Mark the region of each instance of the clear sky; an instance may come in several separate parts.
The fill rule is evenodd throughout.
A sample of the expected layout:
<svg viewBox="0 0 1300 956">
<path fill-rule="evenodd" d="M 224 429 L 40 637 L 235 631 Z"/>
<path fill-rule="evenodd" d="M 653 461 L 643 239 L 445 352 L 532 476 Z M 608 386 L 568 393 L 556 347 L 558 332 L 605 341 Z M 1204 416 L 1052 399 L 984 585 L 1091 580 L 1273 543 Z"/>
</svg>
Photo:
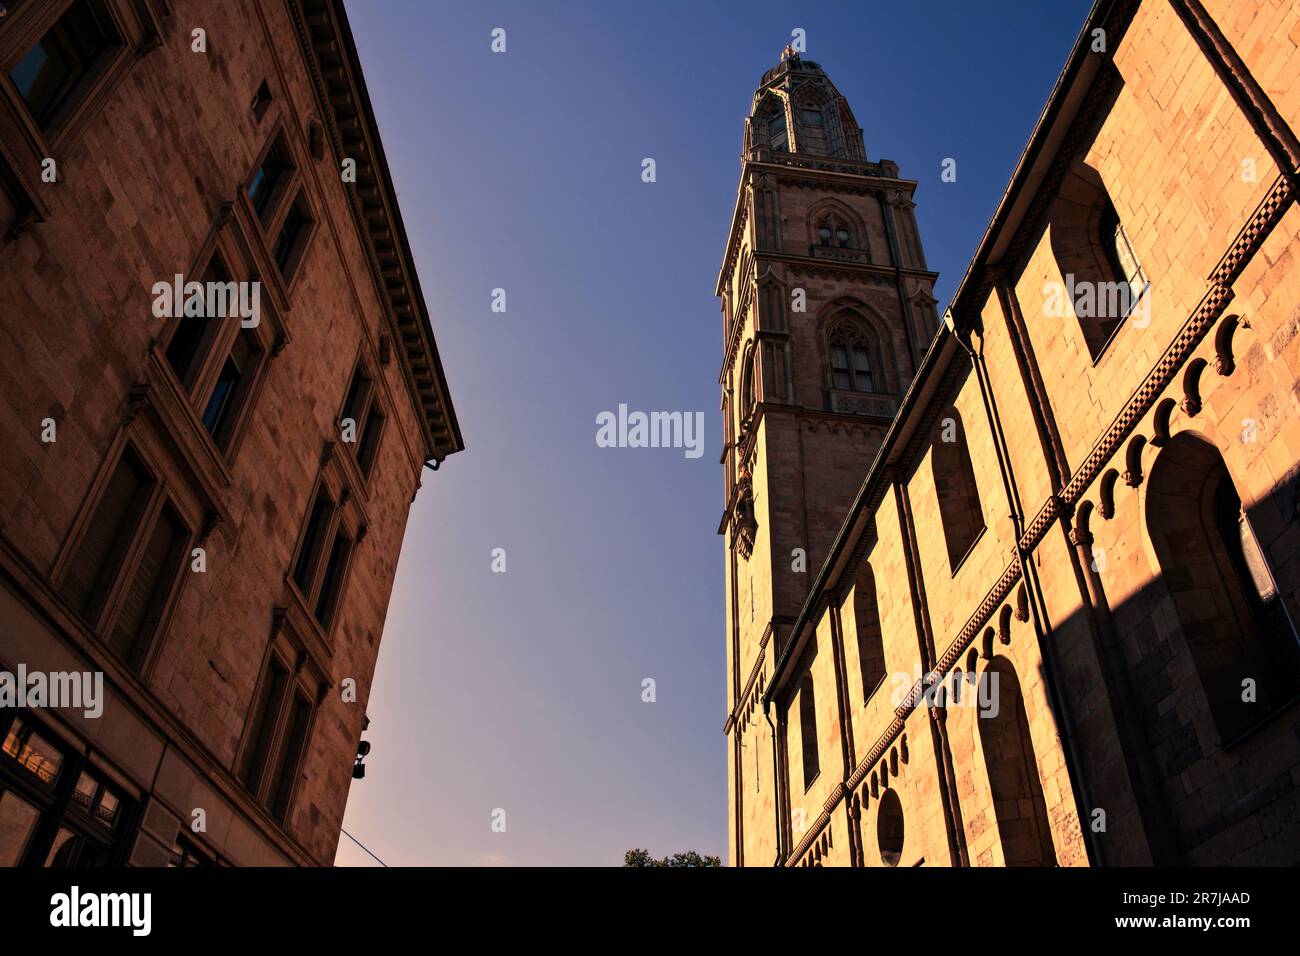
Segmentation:
<svg viewBox="0 0 1300 956">
<path fill-rule="evenodd" d="M 390 865 L 619 865 L 627 848 L 726 854 L 725 654 L 719 392 L 721 318 L 713 292 L 737 188 L 743 122 L 757 82 L 798 27 L 807 33 L 807 57 L 821 64 L 855 110 L 871 160 L 892 159 L 914 180 L 922 237 L 942 308 L 974 251 L 1090 6 L 1085 0 L 873 3 L 518 3 L 351 0 L 348 11 L 467 448 L 425 479 L 410 516 L 369 706 L 367 777 L 352 786 L 344 827 Z M 633 410 L 704 413 L 704 454 L 691 460 L 680 449 L 598 448 L 596 416 L 624 404 Z M 374 864 L 343 836 L 339 864 Z M 956 183 L 939 180 L 945 158 L 957 160 Z M 657 182 L 642 183 L 642 159 L 655 159 Z M 491 32 L 505 29 L 506 52 L 491 52 Z M 505 289 L 505 313 L 492 312 L 492 289 Z M 641 700 L 646 678 L 655 680 L 655 703 Z M 505 551 L 505 574 L 492 571 L 497 548 Z M 505 810 L 505 833 L 492 830 L 496 810 Z"/>
</svg>

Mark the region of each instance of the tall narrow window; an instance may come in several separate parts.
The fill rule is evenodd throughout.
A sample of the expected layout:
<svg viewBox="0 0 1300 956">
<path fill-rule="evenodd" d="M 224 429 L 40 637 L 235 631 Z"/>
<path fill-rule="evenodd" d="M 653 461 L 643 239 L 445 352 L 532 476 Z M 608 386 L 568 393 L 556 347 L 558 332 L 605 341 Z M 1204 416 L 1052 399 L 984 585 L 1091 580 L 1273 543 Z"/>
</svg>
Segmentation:
<svg viewBox="0 0 1300 956">
<path fill-rule="evenodd" d="M 854 590 L 853 601 L 856 635 L 863 699 L 867 701 L 885 676 L 885 661 L 876 587 L 873 571 L 869 563 L 864 560 L 860 565 Z"/>
<path fill-rule="evenodd" d="M 285 215 L 275 241 L 273 251 L 273 257 L 282 274 L 287 278 L 293 271 L 297 261 L 299 251 L 311 220 L 303 198 L 299 194 Z"/>
<path fill-rule="evenodd" d="M 808 789 L 816 778 L 819 772 L 818 735 L 817 731 L 813 679 L 811 673 L 806 673 L 801 680 L 799 694 L 799 707 L 804 788 Z"/>
<path fill-rule="evenodd" d="M 340 429 L 344 442 L 353 452 L 364 477 L 369 477 L 376 456 L 384 420 L 375 384 L 366 371 L 364 365 L 359 362 L 350 381 L 340 418 Z"/>
<path fill-rule="evenodd" d="M 328 557 L 314 610 L 315 616 L 323 626 L 328 626 L 337 603 L 338 595 L 351 546 L 349 538 L 340 530 L 336 535 Z"/>
<path fill-rule="evenodd" d="M 259 802 L 266 806 L 277 820 L 285 821 L 306 748 L 316 701 L 303 673 L 293 672 L 277 651 L 272 651 L 251 712 L 238 772 L 239 778 Z"/>
<path fill-rule="evenodd" d="M 219 447 L 226 448 L 253 379 L 254 371 L 262 356 L 261 345 L 252 329 L 241 329 L 235 338 L 225 359 L 204 409 L 202 420 L 204 426 Z"/>
<path fill-rule="evenodd" d="M 305 596 L 310 594 L 326 535 L 333 517 L 334 505 L 322 484 L 313 504 L 305 534 L 294 569 L 293 576 L 296 583 Z"/>
<path fill-rule="evenodd" d="M 37 125 L 44 129 L 49 127 L 63 106 L 70 102 L 99 59 L 117 40 L 103 11 L 92 0 L 77 0 L 70 5 L 49 30 L 21 58 L 10 72 L 10 78 L 25 101 Z"/>
<path fill-rule="evenodd" d="M 955 407 L 950 407 L 937 421 L 931 452 L 932 471 L 949 560 L 949 567 L 954 572 L 986 527 L 962 419 Z"/>
<path fill-rule="evenodd" d="M 249 731 L 249 740 L 245 747 L 239 774 L 241 780 L 251 789 L 256 789 L 267 763 L 272 746 L 276 720 L 281 707 L 289 675 L 286 667 L 277 657 L 272 656 L 263 679 L 253 715 L 253 722 Z"/>
<path fill-rule="evenodd" d="M 788 151 L 788 135 L 784 110 L 778 103 L 769 116 L 767 123 L 769 144 L 773 150 L 782 151 Z"/>
<path fill-rule="evenodd" d="M 153 527 L 122 600 L 122 604 L 109 639 L 109 647 L 133 669 L 139 669 L 162 616 L 163 610 L 185 556 L 184 549 L 190 533 L 171 505 L 165 505 Z"/>
<path fill-rule="evenodd" d="M 130 546 L 132 537 L 144 514 L 155 484 L 153 476 L 129 444 L 124 450 L 107 484 L 63 580 L 61 589 L 65 598 L 92 626 Z"/>
<path fill-rule="evenodd" d="M 160 633 L 163 619 L 182 582 L 181 570 L 190 545 L 192 524 L 186 521 L 168 488 L 163 485 L 132 444 L 126 444 L 86 522 L 86 528 L 61 575 L 59 590 L 89 628 L 96 631 L 109 648 L 131 669 L 141 671 Z"/>
<path fill-rule="evenodd" d="M 187 391 L 191 388 L 206 355 L 219 330 L 222 318 L 208 315 L 207 303 L 204 316 L 179 316 L 164 355 L 177 378 Z M 229 283 L 231 279 L 229 271 L 219 253 L 214 252 L 201 278 L 205 289 L 210 288 L 209 283 Z"/>
<path fill-rule="evenodd" d="M 268 222 L 274 209 L 273 201 L 278 197 L 293 172 L 294 166 L 291 155 L 281 135 L 277 136 L 259 166 L 255 169 L 247 187 L 247 193 L 256 212 L 264 224 Z"/>
</svg>

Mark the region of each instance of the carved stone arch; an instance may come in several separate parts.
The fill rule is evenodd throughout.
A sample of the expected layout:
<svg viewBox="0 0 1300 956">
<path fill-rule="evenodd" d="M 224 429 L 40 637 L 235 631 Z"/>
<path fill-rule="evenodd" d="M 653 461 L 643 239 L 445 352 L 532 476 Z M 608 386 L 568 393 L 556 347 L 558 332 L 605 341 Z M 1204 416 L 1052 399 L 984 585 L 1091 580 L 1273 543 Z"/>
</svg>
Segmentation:
<svg viewBox="0 0 1300 956">
<path fill-rule="evenodd" d="M 1195 358 L 1188 366 L 1183 376 L 1183 386 L 1184 396 L 1180 404 L 1181 409 L 1189 417 L 1195 417 L 1200 411 L 1202 407 L 1202 398 L 1200 390 L 1201 377 L 1208 363 L 1204 358 Z"/>
<path fill-rule="evenodd" d="M 840 245 L 836 235 L 837 228 L 844 227 L 849 233 L 848 248 L 866 252 L 869 259 L 869 247 L 867 243 L 867 225 L 861 215 L 846 203 L 833 197 L 826 197 L 813 204 L 806 217 L 809 244 L 810 248 L 828 244 L 834 246 Z M 830 228 L 829 242 L 824 242 L 825 237 L 819 235 L 819 230 L 824 224 Z"/>
<path fill-rule="evenodd" d="M 994 628 L 989 627 L 984 630 L 981 642 L 981 652 L 986 661 L 993 658 L 995 651 L 994 645 L 995 639 L 995 633 Z"/>
<path fill-rule="evenodd" d="M 1161 447 L 1166 444 L 1170 436 L 1170 420 L 1177 403 L 1171 398 L 1165 398 L 1157 406 L 1153 416 L 1153 435 L 1149 442 L 1154 446 Z"/>
<path fill-rule="evenodd" d="M 1230 376 L 1235 370 L 1235 360 L 1233 348 L 1233 339 L 1239 327 L 1250 328 L 1249 323 L 1242 321 L 1238 315 L 1232 314 L 1224 317 L 1220 322 L 1215 335 L 1215 343 L 1216 357 L 1215 366 L 1218 373 L 1223 376 Z"/>
<path fill-rule="evenodd" d="M 1142 456 L 1147 440 L 1144 435 L 1135 435 L 1130 441 L 1126 449 L 1125 458 L 1126 469 L 1123 477 L 1126 485 L 1130 487 L 1137 487 L 1142 483 L 1143 477 Z"/>
<path fill-rule="evenodd" d="M 1029 621 L 1029 612 L 1027 591 L 1023 582 L 1017 589 L 1016 599 L 1015 618 L 1023 623 Z"/>
<path fill-rule="evenodd" d="M 1106 471 L 1101 478 L 1099 490 L 1100 503 L 1098 509 L 1103 519 L 1110 519 L 1115 515 L 1114 496 L 1114 487 L 1119 476 L 1118 469 L 1112 468 Z"/>
<path fill-rule="evenodd" d="M 1013 615 L 1013 609 L 1009 604 L 1002 607 L 999 616 L 998 637 L 1002 644 L 1007 645 L 1010 643 L 1011 633 L 1011 623 Z"/>
</svg>

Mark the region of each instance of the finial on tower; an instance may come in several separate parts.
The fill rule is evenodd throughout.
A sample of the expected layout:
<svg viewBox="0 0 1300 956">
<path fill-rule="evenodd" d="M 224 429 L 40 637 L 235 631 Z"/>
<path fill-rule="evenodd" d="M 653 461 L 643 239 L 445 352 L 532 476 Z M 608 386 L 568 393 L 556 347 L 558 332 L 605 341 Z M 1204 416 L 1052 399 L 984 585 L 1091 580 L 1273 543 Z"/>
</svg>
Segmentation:
<svg viewBox="0 0 1300 956">
<path fill-rule="evenodd" d="M 790 43 L 783 48 L 781 55 L 781 63 L 791 59 L 795 60 L 799 59 L 799 54 Z"/>
</svg>

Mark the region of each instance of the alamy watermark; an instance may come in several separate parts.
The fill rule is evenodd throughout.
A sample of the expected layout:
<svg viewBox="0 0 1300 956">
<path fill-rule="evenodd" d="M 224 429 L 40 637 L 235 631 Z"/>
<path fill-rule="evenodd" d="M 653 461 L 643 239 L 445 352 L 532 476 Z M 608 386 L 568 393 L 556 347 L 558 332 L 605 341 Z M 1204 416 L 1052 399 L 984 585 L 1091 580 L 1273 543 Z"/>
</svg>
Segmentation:
<svg viewBox="0 0 1300 956">
<path fill-rule="evenodd" d="M 260 281 L 185 281 L 184 275 L 177 273 L 171 282 L 159 281 L 153 285 L 153 315 L 158 318 L 183 317 L 208 318 L 239 318 L 242 328 L 256 328 L 260 323 Z"/>
<path fill-rule="evenodd" d="M 54 708 L 81 709 L 86 719 L 97 719 L 103 714 L 103 672 L 56 672 L 28 671 L 25 664 L 19 664 L 16 672 L 0 671 L 0 708 Z"/>
<path fill-rule="evenodd" d="M 605 410 L 596 415 L 596 445 L 602 448 L 682 448 L 687 459 L 698 459 L 703 453 L 704 429 L 704 412 L 628 411 L 627 404 L 619 404 L 617 413 Z"/>
</svg>

